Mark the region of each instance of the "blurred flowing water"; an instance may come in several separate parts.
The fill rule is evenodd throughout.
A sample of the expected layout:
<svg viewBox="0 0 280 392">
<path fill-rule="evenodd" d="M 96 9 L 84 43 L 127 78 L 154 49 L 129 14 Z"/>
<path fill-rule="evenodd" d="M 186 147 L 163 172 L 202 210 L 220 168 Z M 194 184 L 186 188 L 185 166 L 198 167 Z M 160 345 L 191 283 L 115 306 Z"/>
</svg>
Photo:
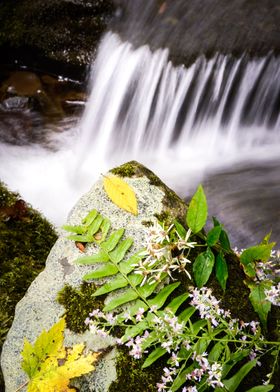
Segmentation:
<svg viewBox="0 0 280 392">
<path fill-rule="evenodd" d="M 83 116 L 66 131 L 50 135 L 47 143 L 22 146 L 0 144 L 0 178 L 14 190 L 18 190 L 24 198 L 42 211 L 51 220 L 58 225 L 64 222 L 68 212 L 79 196 L 87 190 L 99 175 L 111 167 L 132 159 L 144 163 L 184 198 L 189 198 L 200 181 L 204 184 L 209 202 L 209 213 L 218 217 L 229 231 L 234 245 L 245 246 L 258 242 L 268 231 L 273 230 L 272 238 L 277 239 L 280 233 L 279 221 L 280 215 L 279 155 L 280 151 L 279 111 L 280 99 L 280 59 L 272 54 L 258 59 L 248 59 L 246 55 L 238 58 L 216 54 L 210 61 L 201 56 L 188 68 L 171 65 L 167 48 L 153 51 L 147 45 L 136 47 L 120 39 L 117 34 L 109 32 L 104 37 L 100 45 L 97 57 L 92 67 L 89 85 L 90 93 Z"/>
</svg>

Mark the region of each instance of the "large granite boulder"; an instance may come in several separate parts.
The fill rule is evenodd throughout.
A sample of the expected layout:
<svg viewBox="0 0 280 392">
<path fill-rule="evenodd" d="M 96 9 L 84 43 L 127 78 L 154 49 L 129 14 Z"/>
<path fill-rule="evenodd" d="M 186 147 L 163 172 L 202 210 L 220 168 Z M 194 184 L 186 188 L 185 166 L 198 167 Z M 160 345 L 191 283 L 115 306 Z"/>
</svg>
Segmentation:
<svg viewBox="0 0 280 392">
<path fill-rule="evenodd" d="M 24 337 L 33 343 L 43 329 L 49 329 L 65 313 L 65 308 L 57 302 L 57 293 L 67 285 L 74 287 L 80 287 L 83 276 L 89 267 L 79 266 L 73 263 L 81 254 L 74 242 L 66 238 L 69 233 L 61 230 L 61 235 L 52 249 L 47 260 L 45 270 L 34 280 L 25 296 L 17 305 L 13 324 L 4 343 L 1 362 L 6 386 L 6 392 L 13 392 L 26 381 L 26 376 L 21 368 L 21 353 L 23 346 Z M 135 216 L 121 209 L 111 202 L 104 191 L 101 178 L 88 193 L 83 196 L 70 213 L 68 224 L 73 225 L 78 225 L 91 209 L 96 209 L 103 215 L 109 218 L 112 224 L 112 228 L 126 228 L 125 235 L 135 238 L 131 252 L 134 252 L 140 248 L 143 241 L 145 222 L 156 220 L 155 216 L 164 213 L 170 216 L 185 216 L 186 204 L 172 191 L 168 188 L 150 171 L 135 161 L 113 170 L 119 175 L 130 176 L 124 179 L 134 190 L 137 197 L 139 214 Z M 106 391 L 112 381 L 116 378 L 115 359 L 115 349 L 101 360 L 97 367 L 97 371 L 90 376 L 85 377 L 83 383 L 79 386 L 81 391 Z M 85 342 L 88 347 L 97 350 L 110 345 L 110 339 L 96 339 L 88 332 L 76 334 L 66 329 L 66 344 L 71 345 L 77 342 Z"/>
</svg>

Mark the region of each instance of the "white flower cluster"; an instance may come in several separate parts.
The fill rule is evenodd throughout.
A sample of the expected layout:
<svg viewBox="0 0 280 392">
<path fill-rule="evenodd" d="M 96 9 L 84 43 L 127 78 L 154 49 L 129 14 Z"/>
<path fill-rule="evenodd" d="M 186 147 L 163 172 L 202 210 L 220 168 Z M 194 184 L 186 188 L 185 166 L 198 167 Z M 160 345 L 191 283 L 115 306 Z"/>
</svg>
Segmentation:
<svg viewBox="0 0 280 392">
<path fill-rule="evenodd" d="M 276 306 L 280 306 L 280 282 L 276 285 L 278 286 L 272 286 L 269 290 L 265 290 L 266 299 L 272 303 L 272 304 Z"/>
<path fill-rule="evenodd" d="M 193 300 L 189 303 L 198 309 L 201 318 L 209 319 L 214 327 L 217 327 L 219 323 L 217 319 L 218 317 L 223 316 L 225 319 L 230 317 L 230 310 L 225 311 L 219 307 L 219 301 L 212 294 L 212 290 L 208 288 L 204 287 L 200 289 L 194 288 L 190 296 Z"/>
<path fill-rule="evenodd" d="M 186 375 L 186 380 L 192 380 L 197 382 L 201 382 L 202 377 L 206 376 L 208 385 L 214 388 L 219 387 L 224 387 L 223 383 L 221 382 L 222 372 L 222 365 L 216 362 L 210 364 L 207 358 L 207 353 L 197 354 L 195 351 L 192 357 L 194 363 L 197 363 L 198 367 L 194 368 L 191 372 Z"/>
<path fill-rule="evenodd" d="M 147 351 L 143 350 L 143 343 L 149 336 L 150 335 L 148 331 L 145 331 L 144 335 L 142 337 L 138 336 L 135 339 L 131 338 L 125 345 L 130 348 L 129 355 L 130 355 L 135 359 L 139 359 L 141 358 L 143 353 L 147 353 Z"/>
<path fill-rule="evenodd" d="M 94 309 L 90 314 L 89 312 L 89 317 L 86 318 L 85 323 L 89 328 L 89 330 L 92 334 L 102 336 L 100 337 L 105 337 L 109 336 L 109 331 L 105 328 L 112 327 L 117 324 L 117 316 L 114 316 L 113 313 L 104 313 L 99 309 Z"/>
<path fill-rule="evenodd" d="M 189 303 L 193 306 L 198 310 L 201 318 L 204 319 L 208 319 L 215 328 L 222 323 L 226 323 L 232 336 L 240 335 L 242 340 L 246 341 L 248 334 L 256 335 L 260 329 L 260 325 L 258 321 L 245 322 L 241 320 L 235 318 L 231 318 L 231 314 L 229 310 L 225 310 L 219 307 L 219 301 L 212 294 L 212 290 L 206 287 L 202 287 L 201 289 L 194 288 L 191 293 L 190 296 L 193 300 Z"/>
<path fill-rule="evenodd" d="M 191 232 L 190 228 L 183 239 L 177 231 L 173 231 L 177 238 L 171 240 L 169 234 L 174 225 L 171 225 L 166 231 L 157 221 L 154 225 L 145 230 L 146 236 L 145 250 L 141 254 L 145 259 L 140 261 L 138 264 L 134 265 L 136 274 L 141 274 L 144 278 L 141 283 L 141 287 L 147 282 L 150 284 L 161 281 L 163 275 L 168 274 L 172 279 L 172 274 L 174 271 L 183 272 L 191 279 L 190 273 L 186 270 L 186 265 L 192 262 L 184 255 L 184 251 L 192 249 L 197 243 L 190 241 Z M 172 252 L 176 248 L 179 254 L 174 256 Z"/>
</svg>

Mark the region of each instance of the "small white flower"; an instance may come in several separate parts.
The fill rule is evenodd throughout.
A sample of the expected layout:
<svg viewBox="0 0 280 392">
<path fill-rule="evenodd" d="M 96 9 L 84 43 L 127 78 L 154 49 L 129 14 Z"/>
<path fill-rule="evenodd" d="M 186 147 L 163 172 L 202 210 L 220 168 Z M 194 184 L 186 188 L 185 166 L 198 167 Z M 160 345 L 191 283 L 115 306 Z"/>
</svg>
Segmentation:
<svg viewBox="0 0 280 392">
<path fill-rule="evenodd" d="M 172 364 L 177 367 L 179 366 L 179 359 L 176 353 L 172 352 L 171 358 L 170 359 Z"/>
<path fill-rule="evenodd" d="M 139 308 L 136 314 L 136 321 L 141 321 L 143 318 L 144 312 L 145 314 L 145 309 L 141 307 L 142 308 Z"/>
</svg>

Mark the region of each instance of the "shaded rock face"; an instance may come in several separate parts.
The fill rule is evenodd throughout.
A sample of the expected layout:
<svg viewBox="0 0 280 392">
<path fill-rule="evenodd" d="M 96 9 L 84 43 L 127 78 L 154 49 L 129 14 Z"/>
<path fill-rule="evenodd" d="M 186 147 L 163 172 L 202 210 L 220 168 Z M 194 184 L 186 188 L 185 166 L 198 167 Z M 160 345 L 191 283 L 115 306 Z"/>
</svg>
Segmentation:
<svg viewBox="0 0 280 392">
<path fill-rule="evenodd" d="M 17 0 L 12 2 L 8 0 L 2 0 L 0 6 L 0 19 L 1 23 L 0 32 L 0 47 L 3 53 L 2 58 L 6 63 L 9 58 L 9 51 L 11 56 L 26 63 L 35 66 L 38 59 L 41 70 L 44 65 L 42 58 L 64 63 L 64 69 L 68 64 L 74 67 L 89 64 L 93 51 L 114 11 L 114 7 L 111 0 L 62 0 L 43 0 L 39 2 L 35 0 Z"/>
<path fill-rule="evenodd" d="M 17 304 L 14 321 L 3 347 L 2 359 L 1 363 L 6 385 L 6 392 L 13 392 L 27 380 L 20 366 L 21 358 L 20 354 L 22 350 L 24 337 L 33 342 L 43 329 L 49 329 L 64 313 L 65 309 L 56 301 L 58 292 L 67 284 L 73 287 L 80 287 L 84 275 L 90 267 L 80 266 L 73 263 L 81 254 L 74 242 L 67 239 L 67 232 L 62 232 L 58 240 L 51 251 L 46 263 L 46 268 L 33 282 L 24 298 Z M 181 208 L 185 208 L 185 204 L 169 189 L 163 185 L 157 177 L 139 164 L 132 162 L 129 167 L 129 176 L 135 168 L 133 176 L 124 180 L 134 189 L 137 197 L 139 214 L 135 216 L 122 210 L 110 201 L 103 189 L 102 180 L 96 183 L 90 191 L 81 198 L 70 214 L 68 224 L 78 225 L 91 209 L 96 209 L 104 216 L 108 217 L 111 221 L 113 229 L 126 228 L 125 236 L 134 238 L 134 243 L 131 252 L 139 250 L 142 246 L 144 235 L 144 222 L 156 220 L 155 214 L 161 214 L 167 208 L 170 214 L 175 214 Z M 81 387 L 80 391 L 107 391 L 110 384 L 116 378 L 115 359 L 115 351 L 113 350 L 102 359 L 92 376 L 88 376 Z M 66 344 L 70 345 L 76 342 L 85 341 L 88 347 L 96 350 L 110 345 L 111 341 L 95 338 L 87 332 L 83 334 L 76 334 L 66 330 Z M 98 250 L 92 248 L 87 251 L 93 253 Z M 166 198 L 174 207 L 168 206 Z"/>
<path fill-rule="evenodd" d="M 273 50 L 278 53 L 280 49 L 280 5 L 278 0 L 195 0 L 146 0 L 144 5 L 142 0 L 118 0 L 119 6 L 118 18 L 114 21 L 114 29 L 125 39 L 131 40 L 137 45 L 149 44 L 153 49 L 160 47 L 169 47 L 171 57 L 174 62 L 188 64 L 201 54 L 211 57 L 216 52 L 238 55 L 246 52 L 252 55 L 264 55 Z"/>
</svg>

